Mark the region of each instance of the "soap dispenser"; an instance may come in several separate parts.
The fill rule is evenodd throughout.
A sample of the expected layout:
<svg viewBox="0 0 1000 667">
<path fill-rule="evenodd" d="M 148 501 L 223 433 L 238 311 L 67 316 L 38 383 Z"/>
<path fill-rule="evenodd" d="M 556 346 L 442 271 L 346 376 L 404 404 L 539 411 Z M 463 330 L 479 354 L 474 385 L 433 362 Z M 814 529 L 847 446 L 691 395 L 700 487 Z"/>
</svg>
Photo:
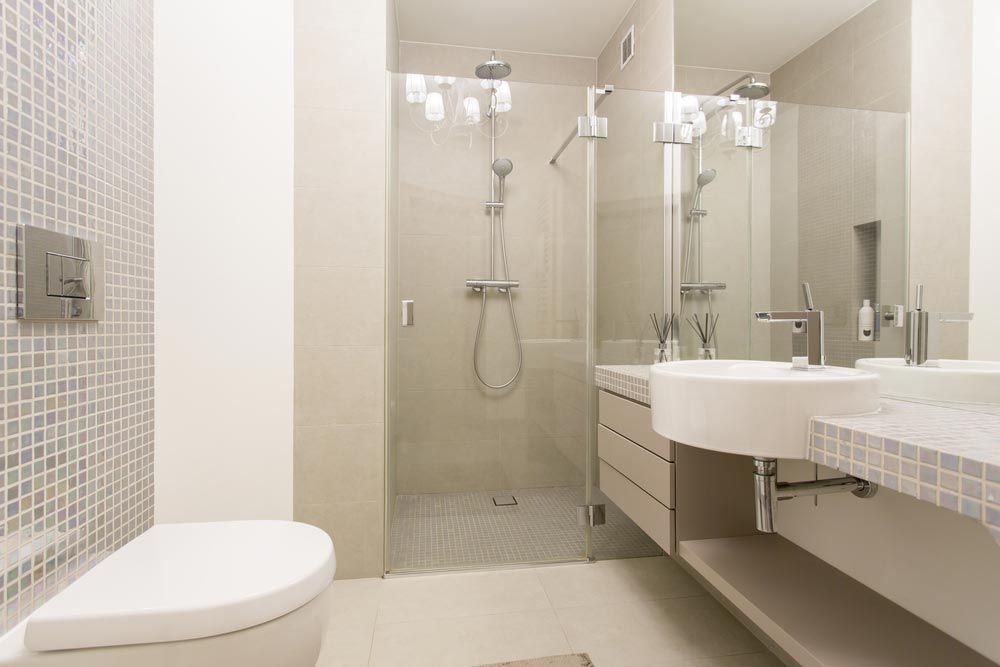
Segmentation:
<svg viewBox="0 0 1000 667">
<path fill-rule="evenodd" d="M 864 299 L 863 306 L 859 309 L 858 318 L 858 341 L 874 341 L 874 336 L 875 314 L 869 299 Z"/>
</svg>

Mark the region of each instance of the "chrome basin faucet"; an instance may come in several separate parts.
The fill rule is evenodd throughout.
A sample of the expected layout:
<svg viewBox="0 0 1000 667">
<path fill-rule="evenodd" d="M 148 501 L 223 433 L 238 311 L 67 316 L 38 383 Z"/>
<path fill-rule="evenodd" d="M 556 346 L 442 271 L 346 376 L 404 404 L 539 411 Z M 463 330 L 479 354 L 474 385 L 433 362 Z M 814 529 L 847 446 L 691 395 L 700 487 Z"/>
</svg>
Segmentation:
<svg viewBox="0 0 1000 667">
<path fill-rule="evenodd" d="M 802 311 L 764 311 L 755 313 L 755 318 L 762 322 L 792 322 L 796 332 L 804 332 L 807 337 L 807 357 L 792 357 L 792 369 L 803 370 L 822 369 L 825 365 L 824 318 L 823 310 L 815 310 L 810 288 L 808 283 L 803 283 L 803 292 L 805 297 L 806 309 Z"/>
<path fill-rule="evenodd" d="M 941 324 L 969 322 L 973 319 L 973 313 L 950 313 L 930 312 L 923 310 L 923 284 L 917 284 L 914 310 L 909 312 L 906 320 L 905 343 L 905 363 L 909 366 L 937 366 L 941 355 L 940 346 Z"/>
</svg>

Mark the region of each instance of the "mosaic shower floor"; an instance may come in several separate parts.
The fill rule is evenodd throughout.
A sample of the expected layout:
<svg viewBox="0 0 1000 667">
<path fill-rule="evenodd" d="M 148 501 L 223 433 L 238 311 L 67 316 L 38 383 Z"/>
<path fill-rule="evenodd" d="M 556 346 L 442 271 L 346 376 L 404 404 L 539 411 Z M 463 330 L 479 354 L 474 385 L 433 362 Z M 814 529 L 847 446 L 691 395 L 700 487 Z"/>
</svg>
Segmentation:
<svg viewBox="0 0 1000 667">
<path fill-rule="evenodd" d="M 552 487 L 532 489 L 397 496 L 391 529 L 390 567 L 392 571 L 425 570 L 567 560 L 581 557 L 584 548 L 583 529 L 577 526 L 575 505 L 582 503 L 582 487 Z M 662 550 L 596 488 L 593 502 L 606 504 L 607 522 L 593 529 L 594 557 L 599 560 L 660 555 Z M 513 506 L 495 506 L 493 496 L 514 495 L 518 504 Z"/>
</svg>

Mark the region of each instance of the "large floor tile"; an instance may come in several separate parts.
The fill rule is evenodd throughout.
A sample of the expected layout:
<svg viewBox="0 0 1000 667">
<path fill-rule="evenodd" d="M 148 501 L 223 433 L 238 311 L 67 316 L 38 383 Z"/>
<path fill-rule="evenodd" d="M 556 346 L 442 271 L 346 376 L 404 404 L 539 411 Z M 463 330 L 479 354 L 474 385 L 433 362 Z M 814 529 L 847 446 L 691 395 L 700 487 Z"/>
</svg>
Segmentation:
<svg viewBox="0 0 1000 667">
<path fill-rule="evenodd" d="M 719 604 L 708 595 L 611 604 L 570 607 L 556 610 L 574 652 L 587 652 L 596 664 L 620 667 L 658 665 L 672 665 L 684 660 L 764 651 L 763 646 Z"/>
<path fill-rule="evenodd" d="M 468 617 L 381 624 L 376 625 L 371 665 L 377 666 L 398 667 L 403 664 L 409 667 L 468 667 L 472 665 L 570 653 L 570 648 L 553 610 L 544 610 Z"/>
<path fill-rule="evenodd" d="M 378 623 L 385 623 L 528 611 L 550 609 L 549 602 L 534 569 L 396 578 L 386 580 L 379 610 Z"/>
<path fill-rule="evenodd" d="M 569 607 L 585 605 L 704 595 L 706 591 L 674 561 L 667 557 L 654 557 L 601 561 L 595 564 L 573 565 L 540 569 L 538 575 L 554 607 Z"/>
<path fill-rule="evenodd" d="M 317 667 L 356 667 L 368 664 L 380 598 L 384 581 L 376 578 L 337 581 L 333 582 L 333 593 L 331 597 L 330 619 L 324 642 L 323 650 L 317 663 Z"/>
</svg>

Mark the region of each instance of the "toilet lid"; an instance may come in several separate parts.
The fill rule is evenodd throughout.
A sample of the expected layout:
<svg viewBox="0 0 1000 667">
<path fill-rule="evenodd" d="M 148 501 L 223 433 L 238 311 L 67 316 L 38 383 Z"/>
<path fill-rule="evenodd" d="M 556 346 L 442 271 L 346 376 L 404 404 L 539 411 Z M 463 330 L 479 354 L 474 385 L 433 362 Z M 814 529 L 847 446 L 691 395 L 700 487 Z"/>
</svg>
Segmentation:
<svg viewBox="0 0 1000 667">
<path fill-rule="evenodd" d="M 156 525 L 115 552 L 30 615 L 26 622 L 24 642 L 27 648 L 38 651 L 178 641 L 228 633 L 264 623 L 299 608 L 321 593 L 332 581 L 336 565 L 333 545 L 327 533 L 311 525 L 286 521 L 239 521 Z"/>
</svg>

